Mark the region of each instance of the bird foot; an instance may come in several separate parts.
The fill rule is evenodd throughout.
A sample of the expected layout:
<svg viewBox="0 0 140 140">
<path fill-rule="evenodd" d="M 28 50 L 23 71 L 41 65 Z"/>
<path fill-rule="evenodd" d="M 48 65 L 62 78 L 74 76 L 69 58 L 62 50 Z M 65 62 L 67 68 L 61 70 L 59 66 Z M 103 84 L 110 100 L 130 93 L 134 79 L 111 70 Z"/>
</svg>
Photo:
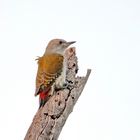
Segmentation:
<svg viewBox="0 0 140 140">
<path fill-rule="evenodd" d="M 67 80 L 61 87 L 59 86 L 60 87 L 55 86 L 55 89 L 56 91 L 68 88 L 69 89 L 73 88 L 74 86 L 74 82 L 70 81 Z"/>
<path fill-rule="evenodd" d="M 61 85 L 63 86 L 59 86 L 59 87 L 55 85 L 55 89 L 56 91 L 68 88 L 69 84 L 70 83 L 66 82 Z"/>
</svg>

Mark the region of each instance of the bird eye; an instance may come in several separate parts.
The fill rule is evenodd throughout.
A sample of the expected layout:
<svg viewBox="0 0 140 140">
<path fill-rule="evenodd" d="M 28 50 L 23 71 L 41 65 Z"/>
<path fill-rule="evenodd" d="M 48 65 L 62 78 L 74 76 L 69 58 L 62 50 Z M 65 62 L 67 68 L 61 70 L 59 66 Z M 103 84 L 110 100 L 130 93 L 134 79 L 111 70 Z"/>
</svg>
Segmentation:
<svg viewBox="0 0 140 140">
<path fill-rule="evenodd" d="M 60 41 L 59 40 L 59 44 L 62 44 L 64 42 Z"/>
</svg>

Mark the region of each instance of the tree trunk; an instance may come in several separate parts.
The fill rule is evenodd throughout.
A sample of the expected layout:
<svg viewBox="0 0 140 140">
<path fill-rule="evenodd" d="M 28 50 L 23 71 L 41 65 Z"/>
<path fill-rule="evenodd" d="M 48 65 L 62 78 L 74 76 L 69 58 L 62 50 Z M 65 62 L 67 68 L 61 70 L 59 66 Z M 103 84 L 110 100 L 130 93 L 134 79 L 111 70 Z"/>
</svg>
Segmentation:
<svg viewBox="0 0 140 140">
<path fill-rule="evenodd" d="M 70 48 L 66 51 L 65 55 L 67 62 L 68 67 L 67 72 L 67 79 L 68 83 L 69 83 L 67 88 L 59 90 L 60 91 L 55 91 L 54 95 L 48 100 L 44 106 L 44 107 L 39 109 L 34 117 L 33 121 L 24 139 L 25 140 L 57 140 L 62 129 L 69 115 L 72 111 L 74 106 L 82 92 L 90 74 L 91 70 L 87 70 L 87 73 L 85 77 L 81 77 L 77 76 L 76 75 L 78 71 L 77 58 L 75 54 L 75 48 L 73 47 L 74 48 Z"/>
</svg>

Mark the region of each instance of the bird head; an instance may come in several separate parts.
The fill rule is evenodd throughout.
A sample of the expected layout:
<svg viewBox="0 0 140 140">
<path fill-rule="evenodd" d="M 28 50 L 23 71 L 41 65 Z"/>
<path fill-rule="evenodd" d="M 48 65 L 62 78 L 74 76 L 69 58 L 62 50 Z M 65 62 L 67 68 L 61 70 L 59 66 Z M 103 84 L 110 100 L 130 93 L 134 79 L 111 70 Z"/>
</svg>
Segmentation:
<svg viewBox="0 0 140 140">
<path fill-rule="evenodd" d="M 54 39 L 49 42 L 45 52 L 45 54 L 56 53 L 60 54 L 64 54 L 65 50 L 72 44 L 76 42 L 77 41 L 72 41 L 68 42 L 62 39 Z"/>
</svg>

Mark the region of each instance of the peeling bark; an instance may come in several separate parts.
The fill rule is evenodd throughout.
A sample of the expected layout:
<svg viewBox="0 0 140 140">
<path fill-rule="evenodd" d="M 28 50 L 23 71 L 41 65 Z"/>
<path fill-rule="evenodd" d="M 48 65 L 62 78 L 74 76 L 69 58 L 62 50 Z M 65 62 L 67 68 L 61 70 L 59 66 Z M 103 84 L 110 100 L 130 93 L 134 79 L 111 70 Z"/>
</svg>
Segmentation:
<svg viewBox="0 0 140 140">
<path fill-rule="evenodd" d="M 67 80 L 69 84 L 67 88 L 59 90 L 60 91 L 55 91 L 55 93 L 47 102 L 44 107 L 39 109 L 34 117 L 33 121 L 24 139 L 25 140 L 57 140 L 62 129 L 69 115 L 72 111 L 74 106 L 82 92 L 90 74 L 91 70 L 87 70 L 87 73 L 85 77 L 81 77 L 77 76 L 76 75 L 78 71 L 77 58 L 75 54 L 75 48 L 73 47 L 74 48 L 69 48 L 66 52 L 65 56 L 66 58 L 68 67 L 67 72 Z"/>
</svg>

